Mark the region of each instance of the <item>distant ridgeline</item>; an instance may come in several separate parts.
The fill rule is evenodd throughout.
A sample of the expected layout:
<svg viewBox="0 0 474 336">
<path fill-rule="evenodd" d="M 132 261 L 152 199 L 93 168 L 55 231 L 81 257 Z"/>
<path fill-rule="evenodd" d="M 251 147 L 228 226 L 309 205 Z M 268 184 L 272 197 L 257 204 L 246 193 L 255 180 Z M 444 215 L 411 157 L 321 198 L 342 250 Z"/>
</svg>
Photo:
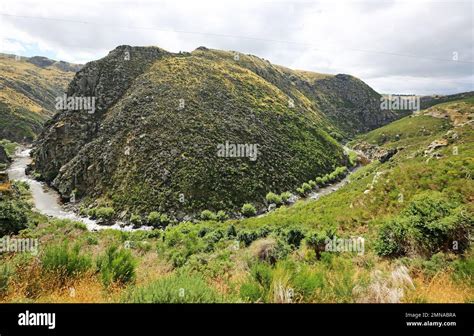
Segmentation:
<svg viewBox="0 0 474 336">
<path fill-rule="evenodd" d="M 428 108 L 437 104 L 448 102 L 474 97 L 474 91 L 469 91 L 471 92 L 465 92 L 456 94 L 448 95 L 439 95 L 427 96 L 423 96 L 420 98 L 421 104 L 421 108 L 424 109 Z"/>
<path fill-rule="evenodd" d="M 44 121 L 48 119 L 55 113 L 55 99 L 64 92 L 68 84 L 74 76 L 75 72 L 81 69 L 82 65 L 72 64 L 61 61 L 56 61 L 43 57 L 23 57 L 5 54 L 0 54 L 0 139 L 6 139 L 18 142 L 30 142 L 34 140 L 42 128 Z"/>
<path fill-rule="evenodd" d="M 179 219 L 195 214 L 203 209 L 237 211 L 246 202 L 262 205 L 268 191 L 280 192 L 293 190 L 304 182 L 348 164 L 348 158 L 339 142 L 393 121 L 405 113 L 381 108 L 380 95 L 360 80 L 348 75 L 330 75 L 287 69 L 255 56 L 200 47 L 191 53 L 171 53 L 157 47 L 141 47 L 119 46 L 102 59 L 87 64 L 77 73 L 67 89 L 67 97 L 79 97 L 94 104 L 94 109 L 66 108 L 47 122 L 34 151 L 35 171 L 56 188 L 66 200 L 73 195 L 85 205 L 113 207 L 121 217 L 136 213 L 145 215 L 151 211 L 160 211 Z"/>
</svg>

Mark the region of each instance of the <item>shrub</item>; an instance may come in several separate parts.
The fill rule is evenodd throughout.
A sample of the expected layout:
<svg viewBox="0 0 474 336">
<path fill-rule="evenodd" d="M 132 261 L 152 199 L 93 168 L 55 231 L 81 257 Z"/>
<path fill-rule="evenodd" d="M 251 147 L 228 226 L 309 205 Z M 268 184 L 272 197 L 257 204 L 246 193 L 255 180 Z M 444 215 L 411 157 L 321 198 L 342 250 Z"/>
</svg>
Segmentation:
<svg viewBox="0 0 474 336">
<path fill-rule="evenodd" d="M 457 203 L 450 201 L 440 192 L 428 191 L 416 196 L 399 216 L 385 222 L 380 229 L 375 249 L 379 255 L 392 257 L 416 253 L 425 256 L 430 256 L 438 252 L 451 251 L 455 253 L 463 253 L 469 246 L 468 232 L 473 226 L 473 220 L 468 211 Z"/>
<path fill-rule="evenodd" d="M 291 197 L 293 195 L 289 192 L 284 192 L 282 193 L 281 193 L 280 197 L 282 201 L 282 202 L 287 203 Z"/>
<path fill-rule="evenodd" d="M 135 272 L 136 262 L 129 249 L 120 249 L 116 246 L 110 246 L 103 255 L 98 257 L 97 266 L 101 274 L 102 283 L 106 286 L 108 286 L 112 283 L 125 284 L 129 283 L 135 280 Z"/>
<path fill-rule="evenodd" d="M 317 184 L 314 180 L 310 180 L 309 182 L 308 180 L 308 183 L 311 187 L 312 189 L 316 187 L 317 185 Z"/>
<path fill-rule="evenodd" d="M 311 191 L 312 189 L 311 185 L 308 183 L 303 183 L 301 187 L 304 191 L 305 192 Z"/>
<path fill-rule="evenodd" d="M 96 208 L 92 208 L 84 211 L 88 214 L 87 215 L 93 219 L 97 218 L 96 215 Z"/>
<path fill-rule="evenodd" d="M 329 175 L 325 174 L 327 175 L 324 175 L 321 179 L 322 186 L 324 186 L 328 184 L 329 181 L 330 183 L 329 179 Z"/>
<path fill-rule="evenodd" d="M 228 238 L 232 238 L 237 236 L 237 233 L 234 225 L 230 225 L 227 230 L 227 236 Z"/>
<path fill-rule="evenodd" d="M 243 215 L 247 217 L 254 216 L 256 213 L 256 209 L 252 204 L 248 203 L 247 203 L 243 205 L 241 210 L 242 214 Z"/>
<path fill-rule="evenodd" d="M 325 250 L 327 239 L 332 239 L 334 232 L 331 230 L 327 230 L 325 231 L 313 231 L 307 234 L 305 241 L 306 245 L 314 251 L 318 260 L 321 256 L 321 253 L 325 251 Z"/>
<path fill-rule="evenodd" d="M 80 246 L 76 244 L 70 249 L 67 241 L 59 245 L 54 245 L 47 247 L 41 259 L 42 267 L 46 272 L 53 272 L 66 277 L 74 277 L 86 272 L 93 265 L 90 257 L 86 255 L 80 254 Z"/>
<path fill-rule="evenodd" d="M 271 290 L 271 286 L 273 279 L 273 274 L 272 269 L 270 265 L 266 263 L 257 262 L 251 266 L 250 273 L 253 280 L 261 287 L 262 297 L 265 297 L 267 293 Z"/>
<path fill-rule="evenodd" d="M 201 212 L 200 217 L 203 220 L 216 220 L 216 214 L 213 212 L 209 210 L 205 210 Z"/>
<path fill-rule="evenodd" d="M 157 280 L 146 286 L 134 289 L 124 300 L 128 302 L 139 303 L 215 303 L 222 302 L 222 297 L 199 276 L 187 274 L 179 274 L 165 277 Z"/>
<path fill-rule="evenodd" d="M 403 247 L 405 240 L 407 232 L 409 229 L 410 224 L 407 219 L 403 218 L 395 218 L 385 222 L 380 229 L 378 234 L 378 238 L 375 244 L 375 250 L 378 255 L 383 256 L 401 256 L 405 254 L 405 250 Z"/>
<path fill-rule="evenodd" d="M 324 287 L 324 274 L 321 272 L 317 272 L 306 265 L 303 264 L 299 269 L 292 272 L 291 281 L 292 288 L 294 289 L 295 295 L 301 296 L 302 301 L 307 302 L 311 302 L 315 294 L 315 291 Z"/>
<path fill-rule="evenodd" d="M 323 180 L 321 177 L 317 177 L 316 180 L 316 184 L 321 187 L 322 186 L 324 185 Z"/>
<path fill-rule="evenodd" d="M 160 221 L 161 225 L 166 226 L 171 222 L 170 218 L 165 214 L 161 214 L 160 219 Z"/>
<path fill-rule="evenodd" d="M 183 266 L 191 255 L 204 251 L 207 245 L 200 237 L 200 234 L 195 226 L 185 224 L 181 224 L 176 226 L 171 226 L 166 229 L 164 233 L 164 245 L 159 246 L 167 259 L 171 261 L 174 267 L 179 267 Z"/>
<path fill-rule="evenodd" d="M 142 221 L 141 216 L 137 214 L 132 214 L 130 217 L 130 223 L 134 225 L 134 226 L 138 226 L 141 225 Z"/>
<path fill-rule="evenodd" d="M 258 238 L 258 236 L 255 231 L 246 230 L 242 230 L 238 232 L 237 239 L 241 242 L 243 242 L 245 246 L 248 246 L 254 241 Z"/>
<path fill-rule="evenodd" d="M 272 192 L 268 192 L 270 193 L 267 193 L 266 198 L 267 202 L 272 203 L 278 205 L 282 203 L 282 198 L 278 195 Z"/>
<path fill-rule="evenodd" d="M 27 226 L 28 219 L 26 214 L 29 209 L 25 203 L 18 201 L 4 201 L 0 202 L 0 237 L 6 235 L 13 234 L 17 234 L 21 230 L 26 228 Z"/>
<path fill-rule="evenodd" d="M 111 220 L 115 214 L 115 210 L 111 207 L 100 207 L 96 209 L 95 214 L 96 217 L 102 219 L 107 220 Z"/>
<path fill-rule="evenodd" d="M 474 288 L 474 257 L 472 256 L 467 257 L 469 258 L 456 260 L 453 264 L 454 268 L 454 272 L 453 276 L 456 280 L 467 281 L 470 286 Z"/>
<path fill-rule="evenodd" d="M 214 230 L 206 235 L 205 237 L 205 241 L 209 244 L 213 244 L 218 242 L 225 237 L 224 232 L 220 230 Z"/>
<path fill-rule="evenodd" d="M 216 215 L 216 219 L 222 222 L 228 219 L 229 218 L 225 211 L 221 210 L 219 210 Z"/>
<path fill-rule="evenodd" d="M 161 215 L 159 212 L 153 211 L 151 212 L 150 212 L 147 218 L 147 220 L 148 224 L 154 226 L 158 226 L 160 223 L 160 219 Z"/>
<path fill-rule="evenodd" d="M 240 290 L 240 298 L 246 302 L 256 302 L 260 300 L 262 298 L 263 294 L 262 288 L 260 286 L 256 281 L 252 280 L 247 281 L 241 285 Z"/>
<path fill-rule="evenodd" d="M 301 196 L 305 196 L 306 192 L 305 192 L 304 188 L 301 187 L 296 189 L 297 193 Z"/>
<path fill-rule="evenodd" d="M 281 233 L 281 234 L 286 243 L 294 247 L 294 248 L 298 248 L 299 247 L 301 242 L 305 237 L 305 233 L 301 229 L 297 228 L 290 228 L 285 230 Z"/>
</svg>

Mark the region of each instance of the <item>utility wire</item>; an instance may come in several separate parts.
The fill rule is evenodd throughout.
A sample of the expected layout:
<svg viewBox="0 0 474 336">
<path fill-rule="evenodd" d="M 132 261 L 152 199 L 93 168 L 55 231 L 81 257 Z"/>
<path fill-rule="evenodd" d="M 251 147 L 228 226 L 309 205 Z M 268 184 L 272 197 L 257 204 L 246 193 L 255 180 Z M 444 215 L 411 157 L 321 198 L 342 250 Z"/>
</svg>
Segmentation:
<svg viewBox="0 0 474 336">
<path fill-rule="evenodd" d="M 146 30 L 184 34 L 189 34 L 207 36 L 228 38 L 241 39 L 264 42 L 287 44 L 309 47 L 313 50 L 324 51 L 319 49 L 313 44 L 301 42 L 281 40 L 247 36 L 206 32 L 187 31 L 152 27 L 137 27 L 98 23 L 85 21 L 48 17 L 29 16 L 0 13 L 0 16 L 17 18 L 30 19 L 45 20 L 63 22 L 83 24 L 130 30 Z M 342 50 L 346 50 L 367 53 L 379 54 L 383 55 L 403 57 L 413 58 L 426 60 L 470 64 L 474 64 L 474 61 L 468 60 L 459 60 L 439 58 L 429 57 L 410 54 L 405 54 L 392 52 L 351 48 L 341 48 Z"/>
</svg>

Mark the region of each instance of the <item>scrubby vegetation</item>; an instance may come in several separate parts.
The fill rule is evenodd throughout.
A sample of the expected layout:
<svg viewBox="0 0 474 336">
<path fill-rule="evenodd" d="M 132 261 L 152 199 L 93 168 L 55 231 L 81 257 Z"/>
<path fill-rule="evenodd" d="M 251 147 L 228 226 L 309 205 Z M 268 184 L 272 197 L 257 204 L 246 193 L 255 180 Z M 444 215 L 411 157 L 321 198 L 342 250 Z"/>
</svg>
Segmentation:
<svg viewBox="0 0 474 336">
<path fill-rule="evenodd" d="M 97 267 L 101 274 L 101 279 L 104 285 L 108 286 L 113 283 L 126 284 L 135 280 L 135 266 L 136 262 L 128 249 L 120 249 L 116 246 L 111 246 L 105 251 L 104 255 L 100 256 L 97 261 Z"/>
<path fill-rule="evenodd" d="M 76 277 L 77 276 L 84 273 L 91 268 L 92 264 L 91 258 L 86 255 L 81 253 L 79 244 L 72 247 L 66 242 L 61 244 L 48 246 L 45 250 L 41 257 L 41 263 L 42 267 L 45 272 L 52 272 L 60 278 Z"/>
<path fill-rule="evenodd" d="M 15 60 L 14 56 L 0 55 L 0 62 L 0 139 L 6 139 L 18 142 L 28 142 L 34 140 L 40 132 L 44 122 L 48 119 L 56 112 L 55 107 L 55 97 L 61 95 L 74 75 L 74 72 L 66 71 L 53 66 L 42 68 L 31 63 L 26 60 Z"/>
<path fill-rule="evenodd" d="M 83 225 L 64 220 L 47 219 L 24 207 L 27 223 L 14 231 L 15 237 L 39 239 L 40 254 L 10 252 L 0 254 L 0 301 L 5 302 L 31 301 L 41 302 L 271 302 L 474 302 L 473 264 L 474 254 L 469 238 L 474 226 L 472 218 L 474 135 L 469 125 L 452 128 L 458 136 L 439 149 L 440 158 L 427 160 L 424 151 L 431 142 L 445 136 L 447 129 L 434 121 L 429 132 L 405 139 L 381 141 L 379 146 L 404 147 L 385 163 L 374 161 L 348 176 L 350 182 L 334 192 L 315 200 L 301 199 L 292 205 L 284 204 L 291 196 L 287 193 L 278 195 L 274 190 L 267 199 L 268 203 L 281 198 L 281 206 L 263 216 L 255 216 L 256 208 L 249 203 L 240 213 L 249 217 L 226 220 L 223 212 L 203 211 L 200 221 L 163 224 L 162 213 L 156 212 L 139 216 L 140 220 L 156 226 L 154 230 L 127 232 L 112 230 L 87 232 Z M 329 251 L 327 245 L 329 240 L 364 238 L 363 251 Z M 311 190 L 342 179 L 348 171 L 341 167 L 326 175 L 312 178 Z M 28 190 L 20 185 L 15 193 L 3 193 L 2 202 L 26 202 Z M 62 281 L 51 282 L 52 277 L 57 280 L 57 270 L 62 270 Z M 405 119 L 415 123 L 418 117 L 425 126 L 424 116 Z M 458 146 L 458 153 L 453 155 L 452 146 Z M 70 294 L 70 287 L 75 288 L 75 297 Z"/>
</svg>

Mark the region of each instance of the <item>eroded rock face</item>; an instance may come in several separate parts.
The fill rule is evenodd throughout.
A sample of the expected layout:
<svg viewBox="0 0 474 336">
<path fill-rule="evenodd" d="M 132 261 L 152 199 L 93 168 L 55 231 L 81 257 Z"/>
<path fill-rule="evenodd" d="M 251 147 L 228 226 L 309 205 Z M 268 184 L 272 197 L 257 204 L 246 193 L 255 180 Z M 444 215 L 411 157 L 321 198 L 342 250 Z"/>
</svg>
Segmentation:
<svg viewBox="0 0 474 336">
<path fill-rule="evenodd" d="M 94 139 L 105 116 L 105 112 L 112 104 L 118 100 L 131 85 L 134 79 L 148 68 L 154 61 L 168 53 L 158 48 L 133 48 L 126 46 L 120 46 L 115 49 L 106 57 L 98 61 L 89 63 L 80 71 L 76 75 L 67 90 L 67 97 L 93 97 L 95 101 L 95 113 L 91 114 L 87 111 L 68 110 L 60 112 L 47 122 L 32 154 L 35 158 L 35 169 L 41 172 L 46 181 L 51 182 L 58 174 L 61 168 L 77 155 L 88 144 Z M 130 60 L 124 61 L 128 54 Z M 82 165 L 89 165 L 86 161 Z M 68 168 L 64 167 L 63 172 Z"/>
<path fill-rule="evenodd" d="M 398 152 L 397 148 L 386 149 L 373 144 L 370 144 L 366 142 L 360 142 L 353 147 L 354 150 L 359 151 L 365 155 L 369 160 L 378 160 L 383 163 L 389 160 Z"/>
</svg>

